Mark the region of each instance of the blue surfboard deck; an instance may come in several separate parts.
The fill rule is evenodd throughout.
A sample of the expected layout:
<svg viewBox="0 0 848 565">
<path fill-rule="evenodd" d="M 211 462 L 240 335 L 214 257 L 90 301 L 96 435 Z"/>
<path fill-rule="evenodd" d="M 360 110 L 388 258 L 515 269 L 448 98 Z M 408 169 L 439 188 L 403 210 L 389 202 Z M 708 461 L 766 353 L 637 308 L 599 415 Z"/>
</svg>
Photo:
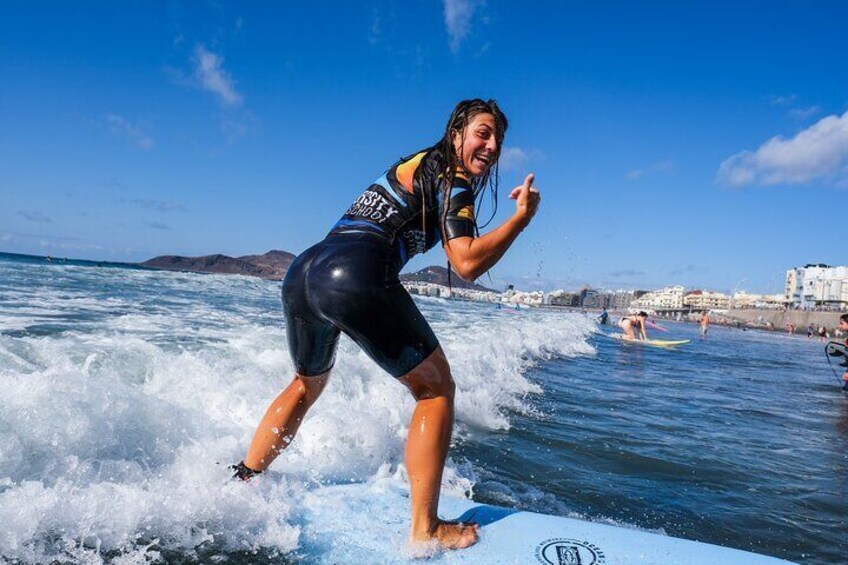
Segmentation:
<svg viewBox="0 0 848 565">
<path fill-rule="evenodd" d="M 373 483 L 323 487 L 306 493 L 304 503 L 308 509 L 301 542 L 301 553 L 309 562 L 367 564 L 410 563 L 596 565 L 777 565 L 791 562 L 749 552 L 632 529 L 481 504 L 465 499 L 442 494 L 439 513 L 443 518 L 477 522 L 481 526 L 479 543 L 467 549 L 441 552 L 424 561 L 413 558 L 406 543 L 409 525 L 409 493 L 395 483 Z"/>
</svg>

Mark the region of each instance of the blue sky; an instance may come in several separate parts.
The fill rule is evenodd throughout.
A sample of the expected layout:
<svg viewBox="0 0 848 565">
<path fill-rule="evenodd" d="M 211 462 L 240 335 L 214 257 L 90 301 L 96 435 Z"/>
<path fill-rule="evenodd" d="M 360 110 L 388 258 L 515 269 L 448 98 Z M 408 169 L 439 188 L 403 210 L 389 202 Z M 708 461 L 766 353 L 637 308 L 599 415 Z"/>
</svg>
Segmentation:
<svg viewBox="0 0 848 565">
<path fill-rule="evenodd" d="M 137 262 L 159 254 L 254 254 L 274 248 L 298 253 L 320 239 L 358 194 L 396 159 L 435 142 L 455 102 L 468 97 L 497 98 L 510 120 L 502 164 L 499 221 L 515 208 L 505 195 L 531 170 L 544 197 L 536 219 L 492 273 L 495 285 L 510 281 L 523 288 L 575 288 L 585 283 L 610 288 L 650 288 L 667 284 L 723 290 L 781 291 L 786 268 L 810 262 L 845 264 L 848 193 L 848 6 L 844 3 L 767 2 L 501 2 L 411 0 L 331 3 L 139 2 L 16 4 L 6 6 L 0 27 L 0 251 Z M 445 261 L 436 249 L 410 263 L 410 270 Z"/>
</svg>

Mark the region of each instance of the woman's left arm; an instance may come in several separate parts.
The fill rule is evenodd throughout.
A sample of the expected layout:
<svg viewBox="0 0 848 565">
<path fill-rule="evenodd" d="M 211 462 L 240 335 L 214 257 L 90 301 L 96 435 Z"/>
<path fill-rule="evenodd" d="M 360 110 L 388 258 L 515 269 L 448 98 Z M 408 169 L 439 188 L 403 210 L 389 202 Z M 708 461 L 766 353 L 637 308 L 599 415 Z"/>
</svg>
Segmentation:
<svg viewBox="0 0 848 565">
<path fill-rule="evenodd" d="M 510 199 L 516 199 L 516 212 L 499 227 L 477 238 L 467 237 L 458 237 L 447 241 L 444 245 L 445 252 L 450 262 L 463 279 L 473 281 L 480 277 L 499 261 L 524 228 L 529 224 L 536 212 L 541 198 L 538 189 L 531 187 L 535 175 L 531 174 L 526 177 L 522 186 L 516 187 L 510 194 Z"/>
</svg>

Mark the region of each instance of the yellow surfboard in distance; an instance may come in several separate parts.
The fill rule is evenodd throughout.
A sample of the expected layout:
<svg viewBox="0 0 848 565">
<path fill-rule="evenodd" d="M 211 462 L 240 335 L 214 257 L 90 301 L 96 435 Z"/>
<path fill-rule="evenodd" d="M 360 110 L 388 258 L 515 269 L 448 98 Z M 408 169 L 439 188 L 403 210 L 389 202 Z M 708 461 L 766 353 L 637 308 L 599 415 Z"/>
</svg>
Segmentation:
<svg viewBox="0 0 848 565">
<path fill-rule="evenodd" d="M 649 346 L 660 347 L 671 347 L 690 343 L 691 340 L 660 340 L 662 339 L 634 340 L 628 339 L 619 334 L 609 336 L 614 339 L 628 343 L 631 343 Z"/>
</svg>

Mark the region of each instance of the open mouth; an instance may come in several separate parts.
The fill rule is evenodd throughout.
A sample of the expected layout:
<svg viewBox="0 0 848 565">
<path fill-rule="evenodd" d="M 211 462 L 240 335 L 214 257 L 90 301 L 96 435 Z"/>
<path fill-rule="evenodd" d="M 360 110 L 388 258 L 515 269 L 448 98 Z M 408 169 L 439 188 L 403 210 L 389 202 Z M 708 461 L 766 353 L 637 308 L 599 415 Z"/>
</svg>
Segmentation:
<svg viewBox="0 0 848 565">
<path fill-rule="evenodd" d="M 475 154 L 474 156 L 477 161 L 481 163 L 485 167 L 490 167 L 493 161 L 493 157 L 491 155 Z"/>
</svg>

